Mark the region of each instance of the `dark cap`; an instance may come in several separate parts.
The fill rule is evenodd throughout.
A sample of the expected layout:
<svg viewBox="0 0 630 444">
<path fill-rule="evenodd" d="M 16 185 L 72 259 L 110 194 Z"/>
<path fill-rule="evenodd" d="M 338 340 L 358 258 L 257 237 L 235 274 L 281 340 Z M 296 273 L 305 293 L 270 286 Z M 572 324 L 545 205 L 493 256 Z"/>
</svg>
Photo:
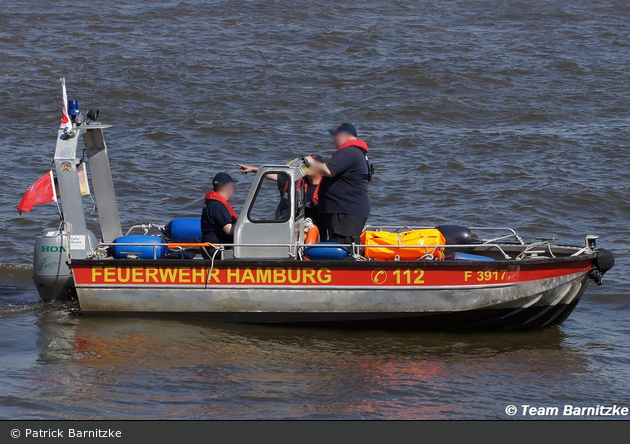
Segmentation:
<svg viewBox="0 0 630 444">
<path fill-rule="evenodd" d="M 325 163 L 323 157 L 321 155 L 317 154 L 311 154 L 310 157 L 311 157 L 315 160 L 320 163 Z"/>
<path fill-rule="evenodd" d="M 213 179 L 213 185 L 216 187 L 225 185 L 231 182 L 236 183 L 239 181 L 234 179 L 227 173 L 223 172 L 216 174 Z"/>
<path fill-rule="evenodd" d="M 343 123 L 336 127 L 337 128 L 332 128 L 328 130 L 331 135 L 333 135 L 341 133 L 346 133 L 350 134 L 355 137 L 358 137 L 357 132 L 354 126 L 350 123 Z"/>
</svg>

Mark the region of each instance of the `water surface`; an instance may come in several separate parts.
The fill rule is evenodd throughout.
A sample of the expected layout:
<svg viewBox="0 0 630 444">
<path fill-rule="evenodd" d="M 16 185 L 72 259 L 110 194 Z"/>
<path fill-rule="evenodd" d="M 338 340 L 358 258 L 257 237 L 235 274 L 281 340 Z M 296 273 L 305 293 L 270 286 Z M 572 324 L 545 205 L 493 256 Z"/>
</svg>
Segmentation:
<svg viewBox="0 0 630 444">
<path fill-rule="evenodd" d="M 505 418 L 506 404 L 561 405 L 628 404 L 630 357 L 628 284 L 629 146 L 630 5 L 622 0 L 436 1 L 377 2 L 209 1 L 111 2 L 78 4 L 26 1 L 0 3 L 0 142 L 4 166 L 0 189 L 0 418 L 367 418 Z M 173 218 L 199 215 L 203 197 L 216 171 L 237 172 L 234 163 L 284 162 L 298 155 L 332 152 L 325 128 L 343 121 L 353 122 L 369 145 L 378 172 L 371 186 L 373 223 L 458 224 L 478 226 L 512 226 L 528 239 L 554 236 L 564 243 L 582 244 L 585 234 L 601 234 L 600 245 L 617 253 L 617 267 L 606 275 L 604 287 L 590 286 L 581 304 L 562 327 L 526 334 L 456 334 L 357 332 L 204 323 L 200 321 L 81 317 L 74 305 L 42 305 L 29 277 L 33 241 L 41 230 L 59 225 L 55 205 L 42 206 L 20 218 L 15 210 L 25 188 L 48 171 L 54 147 L 62 75 L 67 78 L 69 99 L 80 99 L 81 108 L 100 107 L 102 121 L 115 126 L 106 132 L 123 226 L 144 222 L 166 223 Z M 240 210 L 252 177 L 242 176 L 234 206 Z"/>
</svg>

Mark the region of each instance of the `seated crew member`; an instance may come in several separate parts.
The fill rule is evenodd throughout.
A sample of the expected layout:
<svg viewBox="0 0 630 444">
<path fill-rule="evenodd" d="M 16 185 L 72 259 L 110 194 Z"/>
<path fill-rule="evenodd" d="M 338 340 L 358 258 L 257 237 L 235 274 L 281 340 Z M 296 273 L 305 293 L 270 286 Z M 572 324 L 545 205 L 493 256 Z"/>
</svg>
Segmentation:
<svg viewBox="0 0 630 444">
<path fill-rule="evenodd" d="M 304 199 L 305 201 L 305 218 L 310 218 L 318 228 L 320 235 L 320 241 L 327 241 L 327 230 L 325 222 L 319 211 L 319 189 L 322 178 L 321 172 L 312 170 L 297 182 L 297 188 L 299 189 L 304 185 L 305 193 Z M 287 177 L 283 175 L 269 174 L 266 177 L 277 182 L 281 197 L 283 199 L 289 187 Z M 237 164 L 242 174 L 247 174 L 251 172 L 257 172 L 259 168 L 252 166 L 241 164 Z M 313 154 L 309 156 L 323 164 L 323 158 L 317 154 Z M 283 200 L 278 208 L 280 212 L 288 205 L 288 201 Z M 280 219 L 280 215 L 277 215 Z"/>
<path fill-rule="evenodd" d="M 201 241 L 205 242 L 222 244 L 227 243 L 233 243 L 233 237 L 234 225 L 238 219 L 238 217 L 229 202 L 235 192 L 235 185 L 238 181 L 234 179 L 227 173 L 217 173 L 213 180 L 213 191 L 209 192 L 205 195 L 205 203 L 202 211 L 201 224 L 202 236 Z"/>
<path fill-rule="evenodd" d="M 371 204 L 368 190 L 369 174 L 366 156 L 368 147 L 365 141 L 358 139 L 355 127 L 349 123 L 343 123 L 337 127 L 329 130 L 333 140 L 336 150 L 331 159 L 327 164 L 318 161 L 312 158 L 305 158 L 306 163 L 324 176 L 319 189 L 319 210 L 325 220 L 328 231 L 328 241 L 344 244 L 361 243 L 360 237 L 371 210 Z"/>
</svg>

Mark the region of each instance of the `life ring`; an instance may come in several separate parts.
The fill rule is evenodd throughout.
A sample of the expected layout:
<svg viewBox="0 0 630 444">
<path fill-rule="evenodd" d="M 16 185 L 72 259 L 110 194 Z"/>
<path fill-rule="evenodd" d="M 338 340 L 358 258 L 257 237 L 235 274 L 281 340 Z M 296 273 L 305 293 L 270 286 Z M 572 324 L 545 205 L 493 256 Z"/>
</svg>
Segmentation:
<svg viewBox="0 0 630 444">
<path fill-rule="evenodd" d="M 305 239 L 305 244 L 313 244 L 319 242 L 319 239 L 320 235 L 319 230 L 317 226 L 312 226 L 306 234 Z"/>
</svg>

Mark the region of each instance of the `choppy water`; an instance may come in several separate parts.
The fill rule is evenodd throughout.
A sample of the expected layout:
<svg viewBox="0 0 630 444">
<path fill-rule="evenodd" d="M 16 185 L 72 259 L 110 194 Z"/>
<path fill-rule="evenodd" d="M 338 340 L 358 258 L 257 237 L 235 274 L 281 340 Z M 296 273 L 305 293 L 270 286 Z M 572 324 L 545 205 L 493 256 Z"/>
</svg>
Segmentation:
<svg viewBox="0 0 630 444">
<path fill-rule="evenodd" d="M 0 184 L 0 418 L 504 418 L 506 404 L 559 405 L 630 404 L 629 286 L 628 270 L 630 66 L 630 5 L 623 0 L 594 0 L 335 2 L 260 1 L 152 2 L 129 1 L 79 4 L 29 1 L 0 1 L 0 138 L 3 171 Z M 600 244 L 617 253 L 617 267 L 607 274 L 604 287 L 591 286 L 575 312 L 561 328 L 536 333 L 460 335 L 330 331 L 229 325 L 173 320 L 82 318 L 72 305 L 41 305 L 29 277 L 33 239 L 41 229 L 58 225 L 55 205 L 43 206 L 20 218 L 14 208 L 27 186 L 46 172 L 54 149 L 61 76 L 67 77 L 69 97 L 79 99 L 83 109 L 100 106 L 102 121 L 116 125 L 106 132 L 123 225 L 198 214 L 211 175 L 222 170 L 236 172 L 233 162 L 266 163 L 313 152 L 331 153 L 324 129 L 341 121 L 352 121 L 369 144 L 378 173 L 372 186 L 373 222 L 441 223 L 512 226 L 528 237 L 553 236 L 569 243 L 582 243 L 585 234 L 601 234 Z M 235 207 L 240 207 L 252 178 L 245 176 Z"/>
</svg>

